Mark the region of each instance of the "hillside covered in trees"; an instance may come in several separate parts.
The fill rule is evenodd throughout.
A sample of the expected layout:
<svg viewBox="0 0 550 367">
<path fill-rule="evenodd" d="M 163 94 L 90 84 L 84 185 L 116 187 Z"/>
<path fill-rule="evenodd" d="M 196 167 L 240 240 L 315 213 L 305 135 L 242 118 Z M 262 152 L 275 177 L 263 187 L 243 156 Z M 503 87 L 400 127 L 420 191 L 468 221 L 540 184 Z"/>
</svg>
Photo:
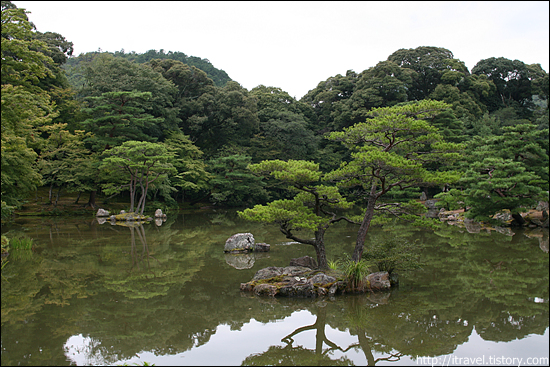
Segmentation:
<svg viewBox="0 0 550 367">
<path fill-rule="evenodd" d="M 471 70 L 448 49 L 430 46 L 397 50 L 374 66 L 360 72 L 350 70 L 321 81 L 298 101 L 279 87 L 260 85 L 249 91 L 206 60 L 177 51 L 151 50 L 143 54 L 99 51 L 73 56 L 73 44 L 58 33 L 36 31 L 26 13 L 8 1 L 2 1 L 2 92 L 1 183 L 2 219 L 11 216 L 39 186 L 82 194 L 88 208 L 96 208 L 100 198 L 118 194 L 139 201 L 154 197 L 174 209 L 184 202 L 209 201 L 212 205 L 246 207 L 292 197 L 283 181 L 253 173 L 248 167 L 269 160 L 314 162 L 327 178 L 317 177 L 318 183 L 335 187 L 333 177 L 347 178 L 344 166 L 353 164 L 361 154 L 354 146 L 367 140 L 381 148 L 380 138 L 401 138 L 404 130 L 384 128 L 382 112 L 394 106 L 412 124 L 421 119 L 429 124 L 424 134 L 438 134 L 442 144 L 460 144 L 459 159 L 446 163 L 433 157 L 440 147 L 413 133 L 398 146 L 390 144 L 396 156 L 405 159 L 402 164 L 425 164 L 417 186 L 397 185 L 388 198 L 399 201 L 419 197 L 422 190 L 430 197 L 438 195 L 448 207 L 467 206 L 471 217 L 482 220 L 505 208 L 516 214 L 540 200 L 548 200 L 548 120 L 549 74 L 539 65 L 498 57 L 480 60 Z M 373 174 L 368 183 L 350 182 L 339 193 L 361 206 L 367 205 L 367 190 L 393 183 Z M 425 177 L 446 172 L 460 172 L 456 180 L 432 182 Z M 360 138 L 360 126 L 377 120 L 382 128 Z M 413 106 L 428 105 L 438 100 L 438 114 L 416 111 Z M 419 143 L 419 149 L 411 150 L 411 143 Z"/>
</svg>

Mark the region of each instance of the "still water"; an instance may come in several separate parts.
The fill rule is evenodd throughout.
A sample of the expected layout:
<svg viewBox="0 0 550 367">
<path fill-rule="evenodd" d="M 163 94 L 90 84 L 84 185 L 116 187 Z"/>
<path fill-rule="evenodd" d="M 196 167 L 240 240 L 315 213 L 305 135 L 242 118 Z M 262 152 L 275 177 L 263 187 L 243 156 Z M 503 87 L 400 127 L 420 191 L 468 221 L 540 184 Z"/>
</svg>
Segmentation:
<svg viewBox="0 0 550 367">
<path fill-rule="evenodd" d="M 514 230 L 515 234 L 483 231 L 474 233 L 448 225 L 434 231 L 400 224 L 372 228 L 366 242 L 396 240 L 421 242 L 422 269 L 400 273 L 400 286 L 388 293 L 338 296 L 334 298 L 296 299 L 258 297 L 239 292 L 239 284 L 250 280 L 259 269 L 269 266 L 287 266 L 291 258 L 315 254 L 310 246 L 289 243 L 276 227 L 241 221 L 233 211 L 202 210 L 173 214 L 160 226 L 150 223 L 134 228 L 101 224 L 90 218 L 19 219 L 13 224 L 2 226 L 2 233 L 11 238 L 25 236 L 34 240 L 34 251 L 12 250 L 2 273 L 1 361 L 4 365 L 232 365 L 549 365 L 549 275 L 548 230 Z M 226 238 L 238 232 L 252 232 L 257 242 L 271 243 L 271 252 L 247 256 L 225 255 L 223 249 Z M 329 260 L 352 252 L 356 227 L 342 223 L 326 232 L 327 253 Z"/>
</svg>

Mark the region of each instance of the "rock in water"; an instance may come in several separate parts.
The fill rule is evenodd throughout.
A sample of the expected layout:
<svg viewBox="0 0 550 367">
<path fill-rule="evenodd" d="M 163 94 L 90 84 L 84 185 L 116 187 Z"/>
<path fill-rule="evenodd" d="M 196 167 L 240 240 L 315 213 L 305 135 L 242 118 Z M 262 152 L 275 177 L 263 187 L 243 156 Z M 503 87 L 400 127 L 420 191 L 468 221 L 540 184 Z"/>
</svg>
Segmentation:
<svg viewBox="0 0 550 367">
<path fill-rule="evenodd" d="M 99 208 L 97 212 L 96 217 L 109 217 L 110 215 L 109 211 L 105 210 L 106 209 Z"/>
<path fill-rule="evenodd" d="M 391 286 L 389 273 L 387 272 L 375 272 L 377 273 L 372 273 L 370 274 L 366 277 L 369 285 L 369 288 L 372 290 L 377 291 L 390 289 Z"/>
<path fill-rule="evenodd" d="M 243 252 L 249 252 L 254 251 L 255 245 L 255 241 L 253 235 L 250 233 L 239 233 L 234 235 L 227 239 L 224 248 L 224 252 L 230 252 L 234 253 Z"/>
</svg>

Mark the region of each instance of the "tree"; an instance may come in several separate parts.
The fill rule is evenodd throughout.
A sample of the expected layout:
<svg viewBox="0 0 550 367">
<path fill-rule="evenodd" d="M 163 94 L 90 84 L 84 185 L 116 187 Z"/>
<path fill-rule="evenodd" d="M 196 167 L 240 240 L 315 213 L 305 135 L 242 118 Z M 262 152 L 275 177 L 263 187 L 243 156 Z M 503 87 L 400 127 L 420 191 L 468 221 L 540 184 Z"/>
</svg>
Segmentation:
<svg viewBox="0 0 550 367">
<path fill-rule="evenodd" d="M 511 60 L 501 57 L 498 58 L 493 57 L 479 61 L 472 70 L 472 74 L 482 75 L 486 75 L 488 79 L 492 80 L 496 87 L 496 93 L 488 97 L 485 102 L 491 112 L 504 107 L 513 107 L 518 108 L 522 114 L 530 114 L 526 107 L 531 107 L 532 94 L 536 94 L 536 88 L 533 87 L 532 81 L 544 77 L 544 73 L 540 73 L 541 69 L 531 67 L 518 60 Z"/>
<path fill-rule="evenodd" d="M 130 212 L 135 212 L 143 215 L 148 189 L 154 182 L 175 173 L 173 162 L 174 153 L 168 151 L 165 145 L 159 143 L 155 143 L 139 141 L 126 141 L 121 145 L 110 149 L 104 152 L 104 157 L 100 167 L 106 174 L 116 178 L 121 173 L 126 183 L 112 182 L 103 185 L 104 191 L 108 194 L 118 193 L 126 189 L 130 190 Z M 141 191 L 141 195 L 136 205 L 135 200 L 138 189 Z"/>
<path fill-rule="evenodd" d="M 319 138 L 309 128 L 312 123 L 304 112 L 312 114 L 311 107 L 304 103 L 297 101 L 279 88 L 260 85 L 251 90 L 250 95 L 257 98 L 259 125 L 259 133 L 255 135 L 252 141 L 253 150 L 252 154 L 254 162 L 271 159 L 279 159 L 283 160 L 294 159 L 309 159 L 315 154 Z"/>
<path fill-rule="evenodd" d="M 168 149 L 174 152 L 174 156 L 173 165 L 177 172 L 177 174 L 171 178 L 171 184 L 175 187 L 179 187 L 182 191 L 182 199 L 185 191 L 192 192 L 197 192 L 208 188 L 210 179 L 213 177 L 207 170 L 207 166 L 202 158 L 203 152 L 190 141 L 189 137 L 178 131 L 168 133 L 167 139 L 164 142 Z"/>
<path fill-rule="evenodd" d="M 375 66 L 368 69 L 359 74 L 353 93 L 349 99 L 335 108 L 337 112 L 334 117 L 335 123 L 335 130 L 339 130 L 365 120 L 369 110 L 378 107 L 389 107 L 401 102 L 406 102 L 408 98 L 407 93 L 411 86 L 414 73 L 411 69 L 401 67 L 394 62 L 390 61 L 382 61 Z"/>
<path fill-rule="evenodd" d="M 228 156 L 220 157 L 208 161 L 208 170 L 213 176 L 209 183 L 211 190 L 211 201 L 217 204 L 232 206 L 237 206 L 250 205 L 260 202 L 266 202 L 268 198 L 268 194 L 264 188 L 265 184 L 260 177 L 254 176 L 247 167 L 250 163 L 252 158 L 241 154 L 233 154 Z"/>
<path fill-rule="evenodd" d="M 145 108 L 151 103 L 151 92 L 141 92 L 134 91 L 130 92 L 108 92 L 104 93 L 99 97 L 88 97 L 91 107 L 84 110 L 92 117 L 82 123 L 88 130 L 94 134 L 92 142 L 94 151 L 101 151 L 119 145 L 124 141 L 133 140 L 155 141 L 156 139 L 149 134 L 149 131 L 162 122 L 163 118 L 156 118 L 145 112 Z"/>
<path fill-rule="evenodd" d="M 42 52 L 36 51 L 40 49 L 44 50 L 48 48 L 46 43 L 35 38 L 32 31 L 35 26 L 28 19 L 25 9 L 13 8 L 2 6 L 1 25 L 2 30 L 1 35 L 2 40 L 1 45 L 1 81 L 2 85 L 10 84 L 13 85 L 20 85 L 32 89 L 36 92 L 37 88 L 33 86 L 39 79 L 52 74 L 48 66 L 53 64 L 53 60 Z"/>
<path fill-rule="evenodd" d="M 506 209 L 510 211 L 516 222 L 521 226 L 524 222 L 520 214 L 536 204 L 537 200 L 548 200 L 547 192 L 549 179 L 548 166 L 549 162 L 548 153 L 548 129 L 542 130 L 537 130 L 534 124 L 529 123 L 503 127 L 503 135 L 497 136 L 477 137 L 471 141 L 466 171 L 459 184 L 465 188 L 465 204 L 470 208 L 465 215 L 470 218 L 482 221 L 490 221 L 492 216 L 499 211 Z"/>
<path fill-rule="evenodd" d="M 144 110 L 143 112 L 156 118 L 160 119 L 147 133 L 151 136 L 162 140 L 164 131 L 171 130 L 176 130 L 179 120 L 177 116 L 178 110 L 173 104 L 177 91 L 174 84 L 165 79 L 160 72 L 154 70 L 148 65 L 136 64 L 124 59 L 107 54 L 94 55 L 89 62 L 83 62 L 79 69 L 84 79 L 83 84 L 78 90 L 77 97 L 81 99 L 88 97 L 101 97 L 103 93 L 116 92 L 131 92 L 150 93 L 149 102 L 141 106 Z"/>
<path fill-rule="evenodd" d="M 238 213 L 240 217 L 258 222 L 279 224 L 280 231 L 288 238 L 301 243 L 313 246 L 316 252 L 318 268 L 324 269 L 328 267 L 325 250 L 324 235 L 329 226 L 342 220 L 354 223 L 352 219 L 337 214 L 336 210 L 349 209 L 353 204 L 345 200 L 334 186 L 326 186 L 318 184 L 322 176 L 318 164 L 312 162 L 292 160 L 287 161 L 271 160 L 248 166 L 254 173 L 271 176 L 288 184 L 293 191 L 299 193 L 291 200 L 276 200 L 265 205 L 258 205 Z M 314 239 L 299 237 L 293 232 L 304 229 L 314 231 Z"/>
<path fill-rule="evenodd" d="M 42 134 L 46 136 L 37 143 L 40 153 L 36 165 L 40 172 L 43 178 L 43 184 L 50 185 L 49 196 L 49 202 L 52 203 L 52 191 L 54 186 L 58 186 L 58 190 L 54 205 L 56 207 L 62 187 L 66 187 L 71 193 L 76 191 L 81 192 L 92 188 L 88 185 L 92 179 L 90 176 L 92 173 L 90 168 L 92 160 L 96 158 L 89 150 L 84 147 L 84 139 L 91 134 L 86 134 L 81 130 L 77 130 L 74 134 L 66 129 L 66 124 L 60 124 L 58 123 L 41 127 Z"/>
<path fill-rule="evenodd" d="M 455 59 L 451 51 L 444 48 L 428 46 L 423 46 L 413 49 L 400 49 L 391 54 L 388 59 L 403 68 L 414 70 L 412 86 L 408 90 L 408 101 L 416 100 L 419 101 L 428 98 L 430 94 L 434 91 L 438 84 L 443 83 L 447 83 L 455 84 L 461 79 L 469 74 L 466 66 L 462 61 Z"/>
<path fill-rule="evenodd" d="M 204 93 L 193 102 L 186 119 L 182 118 L 182 131 L 210 158 L 214 157 L 222 148 L 234 145 L 248 148 L 250 139 L 258 130 L 258 122 L 256 99 L 250 96 L 247 90 L 235 82 L 231 81 L 222 88 L 214 88 L 210 92 Z"/>
<path fill-rule="evenodd" d="M 1 177 L 2 200 L 11 205 L 17 205 L 25 198 L 27 194 L 35 190 L 43 181 L 38 169 L 33 165 L 38 155 L 31 147 L 32 143 L 38 139 L 39 132 L 38 127 L 49 123 L 55 114 L 50 100 L 47 94 L 39 94 L 31 93 L 22 86 L 9 85 L 2 85 L 1 104 L 1 161 L 2 165 Z"/>
<path fill-rule="evenodd" d="M 361 259 L 365 239 L 378 202 L 382 197 L 393 189 L 403 190 L 410 187 L 452 184 L 461 177 L 455 171 L 438 172 L 430 171 L 425 167 L 434 162 L 452 161 L 460 156 L 457 152 L 463 145 L 446 142 L 435 127 L 431 126 L 426 120 L 432 118 L 450 107 L 446 103 L 436 101 L 426 100 L 406 105 L 374 109 L 368 114 L 372 118 L 339 132 L 333 132 L 327 137 L 332 140 L 340 141 L 353 151 L 351 161 L 342 163 L 340 168 L 327 174 L 324 179 L 335 181 L 342 187 L 359 187 L 366 191 L 367 204 L 358 234 L 352 259 L 357 262 Z M 388 209 L 388 204 L 380 204 L 377 209 Z"/>
</svg>

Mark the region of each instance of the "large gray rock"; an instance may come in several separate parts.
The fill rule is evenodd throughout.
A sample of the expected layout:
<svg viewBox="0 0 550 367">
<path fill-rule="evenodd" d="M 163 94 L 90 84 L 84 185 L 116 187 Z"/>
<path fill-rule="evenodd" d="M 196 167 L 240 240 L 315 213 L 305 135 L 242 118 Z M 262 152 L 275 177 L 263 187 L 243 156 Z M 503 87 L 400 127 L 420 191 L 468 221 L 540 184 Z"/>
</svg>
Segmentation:
<svg viewBox="0 0 550 367">
<path fill-rule="evenodd" d="M 234 253 L 243 252 L 249 252 L 254 251 L 255 245 L 255 241 L 253 235 L 250 233 L 237 233 L 226 240 L 225 246 L 224 248 L 224 252 L 230 252 Z"/>
<path fill-rule="evenodd" d="M 390 277 L 388 272 L 375 272 L 377 273 L 372 273 L 367 276 L 366 278 L 368 282 L 369 288 L 374 291 L 389 290 L 391 287 Z"/>
<path fill-rule="evenodd" d="M 252 279 L 252 281 L 256 281 L 257 280 L 273 278 L 273 277 L 282 275 L 283 269 L 282 267 L 269 267 L 258 270 Z"/>
<path fill-rule="evenodd" d="M 306 267 L 298 266 L 289 266 L 282 269 L 282 274 L 284 275 L 293 276 L 302 275 L 307 272 L 311 272 L 312 269 Z"/>
<path fill-rule="evenodd" d="M 311 283 L 312 284 L 317 284 L 323 286 L 328 284 L 336 282 L 336 278 L 327 275 L 323 273 L 318 273 L 312 277 L 307 281 Z"/>
<path fill-rule="evenodd" d="M 308 256 L 304 256 L 299 258 L 294 258 L 290 260 L 290 266 L 296 266 L 307 267 L 313 269 L 317 268 L 317 264 L 316 262 L 312 257 Z"/>
<path fill-rule="evenodd" d="M 109 217 L 110 215 L 109 211 L 105 210 L 106 209 L 99 208 L 96 214 L 96 217 Z"/>
</svg>

